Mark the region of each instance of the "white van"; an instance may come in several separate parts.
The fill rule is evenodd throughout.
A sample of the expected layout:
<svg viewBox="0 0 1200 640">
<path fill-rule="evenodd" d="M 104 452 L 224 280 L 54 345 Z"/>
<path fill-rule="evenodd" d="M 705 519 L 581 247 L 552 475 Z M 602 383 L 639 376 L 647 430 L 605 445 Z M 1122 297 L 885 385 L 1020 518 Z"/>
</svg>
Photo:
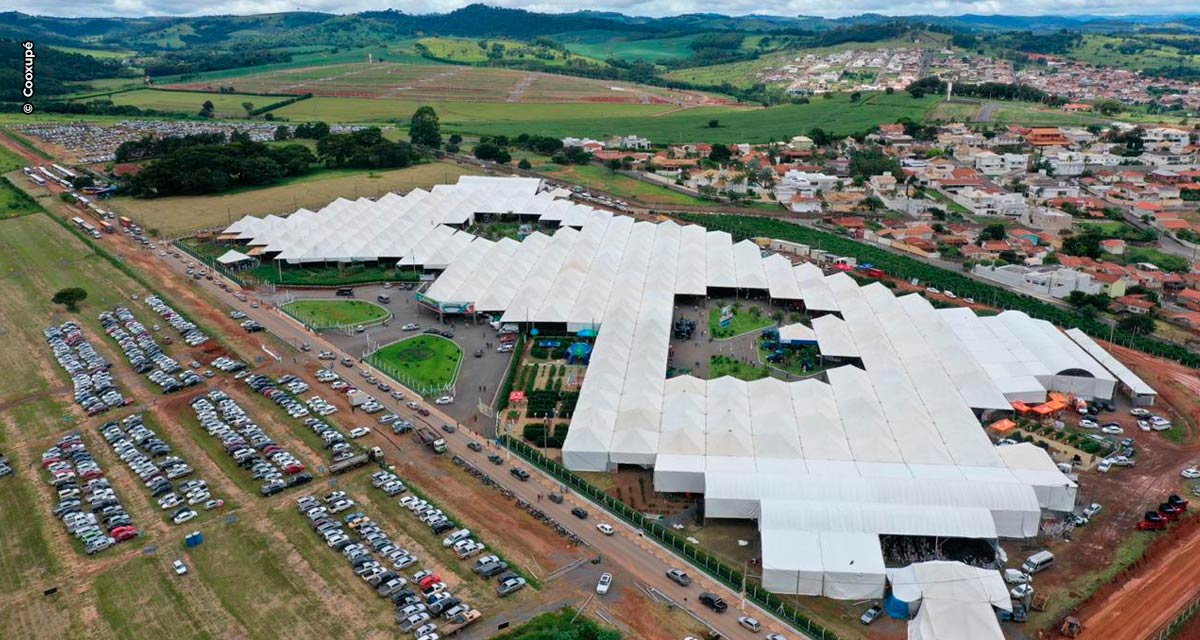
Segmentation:
<svg viewBox="0 0 1200 640">
<path fill-rule="evenodd" d="M 384 304 L 390 304 L 390 296 L 386 294 L 380 294 L 376 297 L 378 302 Z"/>
<path fill-rule="evenodd" d="M 1021 568 L 1026 573 L 1032 575 L 1048 568 L 1053 565 L 1055 558 L 1051 552 L 1044 550 L 1034 554 L 1027 559 Z"/>
</svg>

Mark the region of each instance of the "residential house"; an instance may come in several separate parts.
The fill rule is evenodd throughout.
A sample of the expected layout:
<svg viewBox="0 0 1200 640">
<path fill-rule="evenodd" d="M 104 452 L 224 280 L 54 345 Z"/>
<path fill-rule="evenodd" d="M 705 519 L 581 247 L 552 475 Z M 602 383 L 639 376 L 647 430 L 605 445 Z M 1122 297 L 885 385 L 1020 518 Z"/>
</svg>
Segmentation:
<svg viewBox="0 0 1200 640">
<path fill-rule="evenodd" d="M 1125 241 L 1121 239 L 1105 239 L 1100 242 L 1101 249 L 1105 252 L 1112 255 L 1124 255 L 1126 247 Z"/>
<path fill-rule="evenodd" d="M 1186 288 L 1176 293 L 1176 301 L 1179 305 L 1194 311 L 1200 311 L 1200 290 L 1190 288 Z"/>
<path fill-rule="evenodd" d="M 1139 294 L 1123 295 L 1115 299 L 1110 306 L 1113 311 L 1119 313 L 1128 313 L 1136 315 L 1149 315 L 1156 305 L 1144 295 Z"/>
<path fill-rule="evenodd" d="M 1040 177 L 1029 182 L 1029 194 L 1039 200 L 1048 200 L 1060 198 L 1074 198 L 1080 196 L 1079 187 L 1072 182 L 1054 178 Z"/>
<path fill-rule="evenodd" d="M 1032 146 L 1040 148 L 1054 146 L 1067 146 L 1071 143 L 1057 126 L 1050 128 L 1032 128 L 1025 136 L 1025 141 Z"/>
<path fill-rule="evenodd" d="M 988 176 L 994 176 L 1026 170 L 1029 158 L 1027 154 L 1019 154 L 1011 153 L 999 154 L 989 151 L 983 151 L 975 154 L 974 161 L 975 168 L 981 173 Z"/>
<path fill-rule="evenodd" d="M 1091 275 L 1068 268 L 1049 266 L 1030 267 L 1021 265 L 1006 265 L 995 267 L 976 265 L 971 271 L 976 275 L 1035 295 L 1048 296 L 1061 299 L 1068 297 L 1073 290 L 1091 294 L 1103 293 L 1105 288 L 1098 283 L 1094 282 Z"/>
<path fill-rule="evenodd" d="M 870 186 L 877 192 L 890 194 L 895 192 L 897 187 L 897 181 L 893 175 L 888 173 L 872 176 L 869 180 Z"/>
<path fill-rule="evenodd" d="M 590 153 L 594 153 L 605 148 L 605 144 L 596 140 L 588 138 L 581 138 L 567 137 L 562 139 L 564 149 L 576 148 L 580 148 Z"/>
<path fill-rule="evenodd" d="M 619 139 L 617 145 L 620 149 L 641 150 L 647 150 L 653 147 L 649 139 L 633 135 L 628 135 Z"/>
<path fill-rule="evenodd" d="M 782 203 L 791 202 L 796 194 L 806 197 L 817 197 L 818 192 L 827 192 L 833 189 L 840 181 L 837 177 L 821 173 L 813 173 L 798 171 L 787 171 L 776 184 L 774 191 L 776 199 Z"/>
<path fill-rule="evenodd" d="M 1056 150 L 1044 153 L 1043 158 L 1049 165 L 1053 171 L 1055 176 L 1077 176 L 1082 174 L 1085 168 L 1085 155 L 1076 151 Z"/>
<path fill-rule="evenodd" d="M 1142 137 L 1145 147 L 1149 149 L 1161 150 L 1173 153 L 1181 153 L 1190 145 L 1190 134 L 1186 131 L 1168 127 L 1155 127 L 1144 130 Z"/>
<path fill-rule="evenodd" d="M 1019 215 L 1018 219 L 1023 225 L 1053 233 L 1057 233 L 1072 228 L 1074 220 L 1072 216 L 1064 212 L 1055 209 L 1044 207 L 1031 207 L 1026 209 Z"/>
<path fill-rule="evenodd" d="M 956 193 L 953 197 L 955 201 L 971 210 L 973 214 L 978 215 L 1009 217 L 1017 218 L 1029 207 L 1021 193 L 1009 192 L 999 188 L 990 186 L 982 187 L 967 187 Z"/>
</svg>

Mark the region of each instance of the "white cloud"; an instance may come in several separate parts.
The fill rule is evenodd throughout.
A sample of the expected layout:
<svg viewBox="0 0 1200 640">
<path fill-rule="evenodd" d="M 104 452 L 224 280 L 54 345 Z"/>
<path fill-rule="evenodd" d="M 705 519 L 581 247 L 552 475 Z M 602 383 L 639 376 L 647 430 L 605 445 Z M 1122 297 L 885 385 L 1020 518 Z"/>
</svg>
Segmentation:
<svg viewBox="0 0 1200 640">
<path fill-rule="evenodd" d="M 739 15 L 752 13 L 790 16 L 803 15 L 838 17 L 871 12 L 892 15 L 932 14 L 941 15 L 980 14 L 1031 15 L 1077 15 L 1081 14 L 1120 15 L 1129 14 L 1131 8 L 1158 14 L 1196 12 L 1195 2 L 1166 1 L 1149 6 L 1140 6 L 1127 0 L 975 0 L 853 0 L 784 0 L 764 4 L 761 0 L 727 0 L 718 8 L 702 0 L 603 0 L 597 3 L 586 3 L 587 9 L 619 11 L 633 15 L 661 16 L 718 10 L 725 15 Z M 127 17 L 149 15 L 193 15 L 250 14 L 300 10 L 341 13 L 393 8 L 410 13 L 446 12 L 467 4 L 462 0 L 415 0 L 399 4 L 385 0 L 218 0 L 203 3 L 190 0 L 59 0 L 50 11 L 43 10 L 47 15 Z M 580 9 L 584 6 L 573 0 L 489 0 L 487 4 L 545 12 L 568 12 Z M 12 5 L 12 0 L 0 0 L 0 10 L 30 10 Z"/>
</svg>

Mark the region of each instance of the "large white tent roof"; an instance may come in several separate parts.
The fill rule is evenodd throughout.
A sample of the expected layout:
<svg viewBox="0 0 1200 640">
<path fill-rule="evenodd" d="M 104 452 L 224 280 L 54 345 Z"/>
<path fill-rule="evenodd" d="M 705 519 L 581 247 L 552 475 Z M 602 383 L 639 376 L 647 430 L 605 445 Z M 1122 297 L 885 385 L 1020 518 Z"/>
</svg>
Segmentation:
<svg viewBox="0 0 1200 640">
<path fill-rule="evenodd" d="M 779 571 L 768 582 L 799 581 L 836 597 L 872 597 L 882 585 L 881 533 L 978 537 L 1027 537 L 1037 532 L 1041 508 L 1070 509 L 1076 489 L 1041 450 L 996 451 L 972 410 L 1007 409 L 1013 395 L 1044 395 L 1047 384 L 1065 379 L 1099 392 L 1116 379 L 1082 347 L 1049 324 L 1013 311 L 982 319 L 965 309 L 937 311 L 919 295 L 897 296 L 878 282 L 864 287 L 843 272 L 828 276 L 810 263 L 794 265 L 782 255 L 764 255 L 757 244 L 696 226 L 634 221 L 538 192 L 538 181 L 474 177 L 449 185 L 371 200 L 338 200 L 320 210 L 239 220 L 225 231 L 292 262 L 389 257 L 410 265 L 445 269 L 424 295 L 501 314 L 505 321 L 564 324 L 571 330 L 599 328 L 562 457 L 568 469 L 602 471 L 622 463 L 655 468 L 655 489 L 705 493 L 708 517 L 763 518 L 764 566 Z M 808 309 L 820 353 L 862 362 L 826 370 L 820 377 L 800 381 L 666 378 L 676 295 L 703 296 L 713 288 L 751 290 Z M 537 231 L 520 242 L 483 240 L 447 225 L 468 222 L 475 214 L 513 212 L 562 223 L 550 236 Z M 780 559 L 781 540 L 813 542 L 806 554 Z"/>
</svg>

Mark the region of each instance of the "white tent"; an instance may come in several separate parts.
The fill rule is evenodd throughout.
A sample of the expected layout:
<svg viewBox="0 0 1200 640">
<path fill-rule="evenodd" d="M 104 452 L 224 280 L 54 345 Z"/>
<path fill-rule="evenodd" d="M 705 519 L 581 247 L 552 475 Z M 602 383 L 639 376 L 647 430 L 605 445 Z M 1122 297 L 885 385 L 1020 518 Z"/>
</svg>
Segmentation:
<svg viewBox="0 0 1200 640">
<path fill-rule="evenodd" d="M 800 323 L 794 323 L 780 327 L 779 331 L 780 341 L 786 344 L 809 344 L 816 343 L 817 338 L 815 332 L 810 328 Z"/>
<path fill-rule="evenodd" d="M 229 250 L 217 258 L 217 262 L 223 265 L 231 265 L 246 261 L 254 260 L 250 256 L 235 250 Z"/>
<path fill-rule="evenodd" d="M 1004 636 L 1000 628 L 994 609 L 1012 611 L 1011 598 L 999 571 L 969 566 L 959 562 L 935 561 L 914 564 L 899 570 L 889 570 L 889 576 L 894 594 L 898 590 L 905 593 L 919 591 L 921 604 L 918 614 L 908 625 L 908 640 L 1002 640 Z"/>
</svg>

